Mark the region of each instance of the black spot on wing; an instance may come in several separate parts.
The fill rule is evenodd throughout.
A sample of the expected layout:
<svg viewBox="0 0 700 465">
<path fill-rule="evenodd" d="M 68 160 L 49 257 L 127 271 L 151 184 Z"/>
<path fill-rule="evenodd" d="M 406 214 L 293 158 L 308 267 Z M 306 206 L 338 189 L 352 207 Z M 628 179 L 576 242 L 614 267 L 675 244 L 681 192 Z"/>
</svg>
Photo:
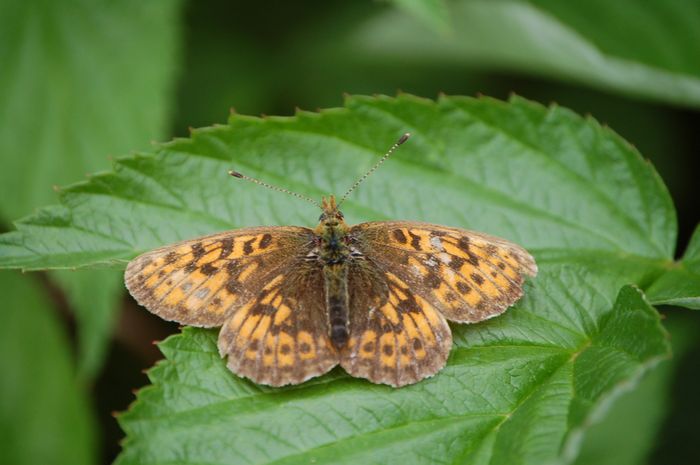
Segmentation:
<svg viewBox="0 0 700 465">
<path fill-rule="evenodd" d="M 464 295 L 468 294 L 471 290 L 471 288 L 465 283 L 461 281 L 458 281 L 456 285 L 457 289 Z M 479 278 L 481 278 L 480 275 Z"/>
<path fill-rule="evenodd" d="M 210 276 L 216 273 L 216 272 L 220 269 L 208 263 L 206 263 L 200 268 L 200 272 L 206 276 Z"/>
<path fill-rule="evenodd" d="M 255 239 L 251 239 L 244 242 L 243 251 L 244 255 L 250 255 L 253 251 L 254 250 L 252 244 L 254 243 Z"/>
<path fill-rule="evenodd" d="M 415 250 L 420 250 L 420 236 L 417 235 L 409 231 L 409 235 L 411 236 L 411 247 Z"/>
<path fill-rule="evenodd" d="M 259 247 L 262 249 L 266 248 L 271 244 L 272 240 L 272 236 L 268 233 L 267 233 L 262 236 L 262 237 L 259 243 Z"/>
<path fill-rule="evenodd" d="M 423 277 L 423 281 L 425 284 L 431 288 L 435 289 L 439 288 L 442 282 L 442 280 L 436 273 L 431 271 L 427 275 Z"/>
<path fill-rule="evenodd" d="M 220 258 L 227 258 L 231 253 L 233 249 L 233 239 L 231 238 L 226 238 L 221 241 L 221 249 Z"/>
<path fill-rule="evenodd" d="M 406 244 L 408 241 L 403 231 L 399 229 L 397 229 L 392 231 L 393 236 L 396 241 L 402 244 Z"/>
<path fill-rule="evenodd" d="M 451 256 L 450 261 L 448 265 L 452 270 L 459 272 L 461 271 L 462 265 L 466 262 L 463 258 L 455 256 Z"/>
<path fill-rule="evenodd" d="M 225 288 L 230 294 L 234 295 L 236 294 L 238 289 L 237 282 L 235 279 L 230 279 L 225 283 Z"/>
<path fill-rule="evenodd" d="M 457 243 L 458 248 L 466 253 L 469 252 L 470 248 L 469 243 L 469 239 L 465 237 L 460 237 Z"/>
<path fill-rule="evenodd" d="M 192 243 L 191 247 L 193 258 L 193 262 L 196 261 L 206 254 L 205 250 L 201 242 L 198 242 L 193 244 Z"/>
</svg>

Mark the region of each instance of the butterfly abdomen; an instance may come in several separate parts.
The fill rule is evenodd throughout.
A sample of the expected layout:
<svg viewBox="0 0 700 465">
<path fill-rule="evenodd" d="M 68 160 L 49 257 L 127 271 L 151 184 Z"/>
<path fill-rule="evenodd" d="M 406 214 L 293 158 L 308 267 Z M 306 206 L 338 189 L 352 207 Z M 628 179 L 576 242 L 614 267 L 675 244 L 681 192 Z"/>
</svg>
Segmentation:
<svg viewBox="0 0 700 465">
<path fill-rule="evenodd" d="M 323 264 L 324 286 L 331 343 L 338 349 L 345 346 L 349 338 L 349 298 L 347 286 L 348 266 L 347 261 L 351 254 L 348 244 L 347 229 L 340 212 L 334 209 L 334 202 L 332 207 L 321 216 L 321 222 L 316 231 L 318 235 L 320 246 L 320 259 Z"/>
<path fill-rule="evenodd" d="M 328 312 L 328 318 L 331 341 L 336 348 L 341 348 L 346 344 L 349 337 L 348 320 L 349 297 L 347 289 L 347 266 L 344 262 L 340 264 L 331 264 L 324 266 L 323 270 L 326 301 L 326 308 Z"/>
</svg>

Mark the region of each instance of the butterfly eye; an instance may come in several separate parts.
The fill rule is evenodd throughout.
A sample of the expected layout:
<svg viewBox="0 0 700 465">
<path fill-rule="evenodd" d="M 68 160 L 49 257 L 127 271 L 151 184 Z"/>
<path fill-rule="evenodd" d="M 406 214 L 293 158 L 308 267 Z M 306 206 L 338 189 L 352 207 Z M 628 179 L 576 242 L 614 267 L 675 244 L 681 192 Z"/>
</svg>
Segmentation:
<svg viewBox="0 0 700 465">
<path fill-rule="evenodd" d="M 322 213 L 319 217 L 318 221 L 322 221 L 325 217 L 325 213 Z"/>
<path fill-rule="evenodd" d="M 344 217 L 344 214 L 343 216 L 342 212 L 338 211 L 336 214 L 336 218 L 341 219 L 345 218 Z"/>
</svg>

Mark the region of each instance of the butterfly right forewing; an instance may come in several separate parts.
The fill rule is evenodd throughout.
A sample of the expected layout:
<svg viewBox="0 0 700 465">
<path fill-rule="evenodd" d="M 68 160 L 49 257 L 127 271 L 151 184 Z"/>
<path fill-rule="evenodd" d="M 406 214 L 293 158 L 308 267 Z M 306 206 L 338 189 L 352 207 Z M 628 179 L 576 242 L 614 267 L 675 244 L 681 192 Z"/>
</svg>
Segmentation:
<svg viewBox="0 0 700 465">
<path fill-rule="evenodd" d="M 531 255 L 521 247 L 506 240 L 473 231 L 425 223 L 393 221 L 363 223 L 352 227 L 351 233 L 359 249 L 376 260 L 380 266 L 390 269 L 413 289 L 418 294 L 432 303 L 450 321 L 474 323 L 501 314 L 522 296 L 525 276 L 536 276 L 537 267 Z"/>
</svg>

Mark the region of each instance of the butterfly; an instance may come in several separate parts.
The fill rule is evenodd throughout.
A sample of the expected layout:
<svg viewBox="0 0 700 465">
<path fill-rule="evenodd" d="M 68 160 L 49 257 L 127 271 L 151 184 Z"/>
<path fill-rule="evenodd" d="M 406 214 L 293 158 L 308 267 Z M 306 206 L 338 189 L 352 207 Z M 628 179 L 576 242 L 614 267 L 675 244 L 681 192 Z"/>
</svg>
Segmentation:
<svg viewBox="0 0 700 465">
<path fill-rule="evenodd" d="M 325 373 L 339 365 L 352 376 L 397 387 L 409 385 L 436 374 L 444 367 L 453 343 L 448 321 L 472 324 L 499 315 L 523 296 L 524 277 L 537 275 L 536 261 L 525 249 L 509 241 L 478 232 L 420 222 L 402 221 L 369 222 L 348 226 L 339 207 L 343 200 L 410 135 L 405 133 L 375 165 L 351 187 L 339 203 L 334 196 L 322 199 L 322 203 L 233 171 L 229 174 L 309 200 L 322 209 L 316 228 L 290 226 L 242 228 L 185 241 L 148 252 L 130 261 L 125 271 L 125 284 L 136 301 L 161 318 L 197 327 L 220 327 L 218 349 L 231 371 L 256 383 L 274 386 L 297 384 Z"/>
</svg>

